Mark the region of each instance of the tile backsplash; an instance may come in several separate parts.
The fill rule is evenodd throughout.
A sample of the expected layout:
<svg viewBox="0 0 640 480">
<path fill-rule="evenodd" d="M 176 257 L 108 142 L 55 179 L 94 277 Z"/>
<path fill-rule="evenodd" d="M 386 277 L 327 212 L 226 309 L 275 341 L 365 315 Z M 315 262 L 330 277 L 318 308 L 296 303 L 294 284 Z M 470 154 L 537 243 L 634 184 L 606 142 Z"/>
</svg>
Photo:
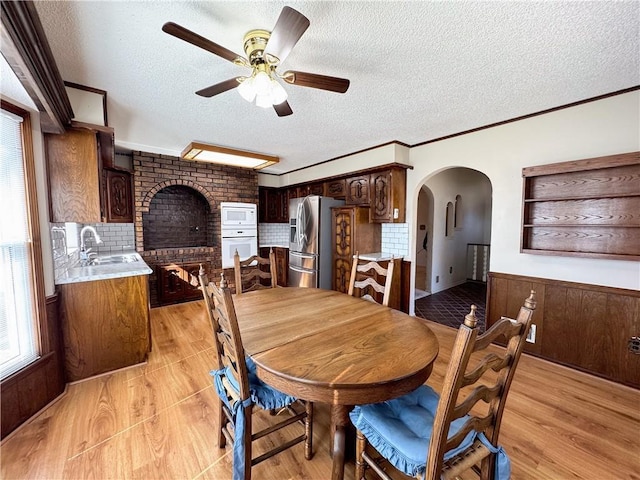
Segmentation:
<svg viewBox="0 0 640 480">
<path fill-rule="evenodd" d="M 409 236 L 408 231 L 408 224 L 404 223 L 396 224 L 388 223 L 381 225 L 381 252 L 392 254 L 399 257 L 403 257 L 408 255 Z M 260 223 L 258 227 L 259 241 L 260 245 L 273 245 L 288 246 L 289 242 L 289 225 L 284 223 Z M 363 252 L 366 253 L 374 253 L 372 252 Z"/>
<path fill-rule="evenodd" d="M 408 255 L 409 236 L 407 223 L 384 223 L 381 227 L 381 252 L 392 254 L 399 257 L 403 257 Z"/>
<path fill-rule="evenodd" d="M 115 253 L 135 250 L 135 235 L 133 223 L 101 223 L 92 225 L 96 228 L 104 243 L 96 245 L 95 240 L 92 235 L 88 236 L 92 239 L 86 245 L 92 247 L 94 251 L 100 254 Z"/>
<path fill-rule="evenodd" d="M 75 266 L 79 263 L 80 233 L 85 224 L 71 223 L 50 223 L 55 274 L 56 278 L 65 273 L 67 269 Z M 85 233 L 85 247 L 96 253 L 101 254 L 118 253 L 135 250 L 134 223 L 98 223 L 89 225 L 94 226 L 103 243 L 97 245 L 92 233 Z"/>
<path fill-rule="evenodd" d="M 262 246 L 278 246 L 289 247 L 289 230 L 290 232 L 289 224 L 285 223 L 259 223 L 258 228 L 259 244 Z"/>
</svg>

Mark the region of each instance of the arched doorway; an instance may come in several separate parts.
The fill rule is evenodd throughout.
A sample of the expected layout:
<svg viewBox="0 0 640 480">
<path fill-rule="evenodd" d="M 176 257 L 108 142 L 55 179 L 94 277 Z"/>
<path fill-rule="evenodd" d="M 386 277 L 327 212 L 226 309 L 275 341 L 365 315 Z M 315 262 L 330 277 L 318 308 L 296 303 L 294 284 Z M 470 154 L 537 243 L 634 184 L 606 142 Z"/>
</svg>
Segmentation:
<svg viewBox="0 0 640 480">
<path fill-rule="evenodd" d="M 426 178 L 418 193 L 415 230 L 416 234 L 416 289 L 431 294 L 426 300 L 420 298 L 420 292 L 416 291 L 415 315 L 439 322 L 435 312 L 425 312 L 423 305 L 435 303 L 434 297 L 441 292 L 456 292 L 455 288 L 470 290 L 475 296 L 463 295 L 464 299 L 459 307 L 441 308 L 439 312 L 446 316 L 448 312 L 451 318 L 442 323 L 461 322 L 468 311 L 470 300 L 481 300 L 483 315 L 485 299 L 477 296 L 486 291 L 486 275 L 478 274 L 478 269 L 489 269 L 489 254 L 491 241 L 492 187 L 489 178 L 480 171 L 461 167 L 451 167 Z M 419 278 L 424 270 L 424 282 Z M 452 302 L 450 296 L 446 302 Z"/>
<path fill-rule="evenodd" d="M 417 209 L 416 246 L 416 259 L 415 266 L 416 270 L 415 283 L 415 298 L 418 299 L 431 294 L 431 255 L 432 251 L 431 244 L 431 233 L 433 229 L 433 195 L 428 187 L 424 186 L 419 190 Z"/>
</svg>

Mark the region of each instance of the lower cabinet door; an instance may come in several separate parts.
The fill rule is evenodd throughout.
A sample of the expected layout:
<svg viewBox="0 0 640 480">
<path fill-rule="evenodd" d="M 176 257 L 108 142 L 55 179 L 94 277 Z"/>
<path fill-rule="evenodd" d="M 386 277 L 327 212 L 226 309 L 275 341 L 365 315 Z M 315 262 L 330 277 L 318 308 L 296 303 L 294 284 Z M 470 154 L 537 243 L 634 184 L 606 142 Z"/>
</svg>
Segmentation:
<svg viewBox="0 0 640 480">
<path fill-rule="evenodd" d="M 185 288 L 182 271 L 182 266 L 178 264 L 159 265 L 156 269 L 156 273 L 158 284 L 158 300 L 160 304 L 167 304 L 182 301 Z"/>
<path fill-rule="evenodd" d="M 63 339 L 65 356 L 65 369 L 67 380 L 71 382 L 114 370 L 144 362 L 151 347 L 149 317 L 147 276 L 143 275 L 60 285 Z"/>
</svg>

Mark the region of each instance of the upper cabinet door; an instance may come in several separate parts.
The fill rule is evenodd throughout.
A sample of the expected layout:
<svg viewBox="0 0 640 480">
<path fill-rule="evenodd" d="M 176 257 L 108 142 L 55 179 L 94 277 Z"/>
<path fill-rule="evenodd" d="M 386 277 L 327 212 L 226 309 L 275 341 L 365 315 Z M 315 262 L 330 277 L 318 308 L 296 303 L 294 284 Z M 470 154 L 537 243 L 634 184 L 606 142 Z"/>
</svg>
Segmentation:
<svg viewBox="0 0 640 480">
<path fill-rule="evenodd" d="M 345 199 L 346 194 L 345 179 L 341 178 L 342 179 L 338 179 L 325 182 L 325 195 L 331 197 L 338 199 Z"/>
<path fill-rule="evenodd" d="M 50 216 L 52 222 L 98 223 L 107 221 L 122 222 L 133 222 L 133 213 L 132 190 L 130 172 L 126 171 L 110 185 L 104 169 L 105 165 L 113 165 L 114 147 L 114 129 L 75 122 L 64 134 L 45 134 L 45 149 L 47 158 L 50 196 Z M 125 177 L 129 179 L 127 184 Z"/>
<path fill-rule="evenodd" d="M 406 170 L 402 168 L 393 168 L 388 170 L 371 174 L 370 192 L 371 198 L 370 221 L 377 223 L 405 223 L 405 217 L 406 175 Z"/>
<path fill-rule="evenodd" d="M 360 176 L 348 178 L 346 181 L 346 203 L 353 205 L 368 205 L 370 201 L 370 194 L 369 189 L 370 180 L 369 175 L 360 175 Z"/>
<path fill-rule="evenodd" d="M 127 172 L 114 170 L 105 170 L 106 176 L 106 221 L 116 223 L 133 223 L 133 212 L 132 181 L 131 174 Z"/>
<path fill-rule="evenodd" d="M 63 134 L 45 134 L 45 148 L 48 161 L 48 170 L 50 189 L 51 221 L 56 223 L 61 222 L 97 223 L 102 221 L 100 194 L 100 171 L 97 136 L 95 132 L 85 129 L 72 129 Z"/>
</svg>

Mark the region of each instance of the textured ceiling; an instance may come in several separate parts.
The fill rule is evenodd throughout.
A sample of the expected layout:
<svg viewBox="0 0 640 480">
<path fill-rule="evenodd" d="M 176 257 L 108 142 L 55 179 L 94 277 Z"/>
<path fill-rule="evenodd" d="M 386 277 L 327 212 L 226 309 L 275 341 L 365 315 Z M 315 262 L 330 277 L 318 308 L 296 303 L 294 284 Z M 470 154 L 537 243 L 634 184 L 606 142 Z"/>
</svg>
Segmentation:
<svg viewBox="0 0 640 480">
<path fill-rule="evenodd" d="M 274 173 L 285 172 L 395 140 L 409 145 L 639 85 L 640 81 L 640 1 L 408 2 L 303 1 L 299 2 L 172 1 L 108 2 L 85 1 L 37 2 L 38 11 L 63 79 L 107 91 L 109 124 L 115 129 L 116 145 L 129 149 L 176 155 L 192 140 L 280 156 L 282 162 L 264 171 Z M 345 95 L 285 84 L 294 115 L 279 118 L 272 109 L 263 109 L 245 102 L 234 89 L 207 99 L 193 94 L 197 90 L 249 71 L 161 31 L 163 23 L 173 21 L 235 52 L 242 53 L 242 37 L 249 29 L 262 28 L 271 30 L 285 4 L 308 16 L 311 25 L 278 71 L 290 69 L 348 78 L 352 83 Z"/>
</svg>

